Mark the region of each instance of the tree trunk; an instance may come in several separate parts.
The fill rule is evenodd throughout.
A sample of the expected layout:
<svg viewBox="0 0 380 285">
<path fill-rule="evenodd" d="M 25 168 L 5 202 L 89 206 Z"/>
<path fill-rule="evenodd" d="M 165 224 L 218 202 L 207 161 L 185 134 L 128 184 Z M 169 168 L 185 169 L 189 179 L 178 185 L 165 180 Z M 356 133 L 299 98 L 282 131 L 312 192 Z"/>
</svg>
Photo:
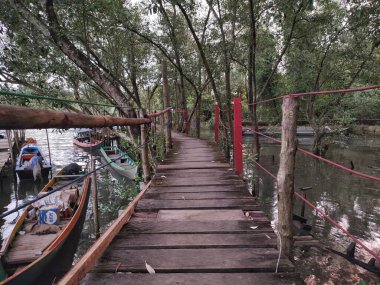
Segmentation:
<svg viewBox="0 0 380 285">
<path fill-rule="evenodd" d="M 171 111 L 164 113 L 164 124 L 163 126 L 165 130 L 165 152 L 168 153 L 172 147 L 171 128 L 172 130 L 172 120 Z M 162 62 L 162 69 L 163 91 L 163 103 L 164 109 L 170 107 L 170 100 L 169 87 L 167 73 L 167 63 L 165 59 L 163 59 Z"/>
<path fill-rule="evenodd" d="M 252 126 L 254 130 L 253 137 L 254 135 L 254 154 L 256 155 L 256 159 L 259 160 L 260 149 L 259 140 L 259 136 L 256 132 L 258 131 L 257 112 L 257 105 L 255 104 L 257 101 L 257 95 L 256 72 L 256 24 L 255 17 L 254 13 L 253 0 L 249 0 L 250 31 L 249 42 L 248 70 L 248 92 L 247 97 L 249 106 L 249 110 L 251 115 Z"/>
<path fill-rule="evenodd" d="M 141 146 L 141 159 L 143 171 L 144 181 L 144 183 L 149 183 L 147 182 L 151 179 L 150 168 L 149 159 L 149 155 L 148 150 L 149 152 L 148 143 L 148 138 L 147 127 L 144 123 L 140 126 L 141 132 L 141 142 L 140 140 Z M 144 118 L 145 116 L 145 112 L 144 110 L 140 110 L 140 118 Z"/>
<path fill-rule="evenodd" d="M 277 174 L 278 192 L 278 220 L 279 246 L 283 253 L 292 259 L 293 257 L 293 206 L 294 184 L 294 180 L 295 158 L 297 145 L 296 138 L 297 107 L 298 109 L 297 99 L 289 96 L 284 98 L 282 108 L 282 128 L 281 149 L 279 169 Z"/>
</svg>

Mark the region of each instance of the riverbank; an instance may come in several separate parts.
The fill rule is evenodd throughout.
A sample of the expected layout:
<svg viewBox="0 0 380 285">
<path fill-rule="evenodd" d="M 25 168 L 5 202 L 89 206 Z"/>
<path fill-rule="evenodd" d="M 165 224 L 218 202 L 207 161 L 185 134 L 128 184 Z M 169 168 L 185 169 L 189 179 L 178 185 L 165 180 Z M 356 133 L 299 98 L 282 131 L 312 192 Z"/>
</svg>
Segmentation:
<svg viewBox="0 0 380 285">
<path fill-rule="evenodd" d="M 354 125 L 352 128 L 352 133 L 358 135 L 369 135 L 380 136 L 380 126 L 378 125 Z"/>
</svg>

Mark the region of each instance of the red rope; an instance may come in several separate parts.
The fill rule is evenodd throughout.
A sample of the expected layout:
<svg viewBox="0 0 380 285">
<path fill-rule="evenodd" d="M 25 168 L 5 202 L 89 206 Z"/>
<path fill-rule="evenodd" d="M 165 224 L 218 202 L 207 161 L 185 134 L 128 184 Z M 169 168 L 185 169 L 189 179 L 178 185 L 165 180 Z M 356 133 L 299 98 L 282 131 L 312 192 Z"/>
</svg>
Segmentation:
<svg viewBox="0 0 380 285">
<path fill-rule="evenodd" d="M 369 179 L 378 182 L 380 182 L 380 178 L 375 176 L 373 176 L 363 173 L 350 169 L 332 161 L 321 157 L 321 156 L 316 155 L 306 150 L 301 148 L 297 148 L 299 151 L 303 153 L 318 159 L 327 163 L 331 165 L 346 171 L 357 176 Z M 277 142 L 281 144 L 281 141 L 275 138 L 266 135 L 260 132 L 258 132 L 254 130 L 251 130 L 254 132 L 273 141 Z"/>
<path fill-rule="evenodd" d="M 308 200 L 298 193 L 294 191 L 294 195 L 299 199 L 303 201 L 309 206 L 314 209 L 319 213 L 326 219 L 329 221 L 343 232 L 358 244 L 364 248 L 364 249 L 378 260 L 380 261 L 380 256 L 366 246 L 359 240 L 345 229 L 336 222 L 321 210 L 313 204 Z M 277 179 L 275 175 L 274 175 L 262 165 L 255 161 L 253 162 L 257 165 L 273 178 L 277 181 Z"/>
<path fill-rule="evenodd" d="M 294 192 L 294 194 L 297 198 L 302 200 L 303 201 L 318 212 L 319 213 L 326 219 L 336 226 L 337 227 L 343 232 L 347 235 L 358 244 L 362 246 L 366 251 L 372 255 L 379 261 L 380 261 L 380 256 L 366 246 L 359 240 L 345 229 L 336 222 L 321 210 L 318 208 L 308 200 L 303 197 L 303 196 L 296 192 Z"/>
<path fill-rule="evenodd" d="M 349 93 L 363 91 L 369 90 L 376 89 L 380 88 L 380 83 L 379 85 L 375 85 L 371 86 L 354 88 L 348 89 L 333 90 L 327 91 L 316 91 L 312 92 L 298 93 L 288 94 L 288 96 L 299 97 L 309 95 L 321 95 L 332 94 L 345 93 Z"/>
<path fill-rule="evenodd" d="M 147 114 L 147 116 L 151 118 L 152 117 L 157 117 L 167 112 L 171 111 L 172 108 L 170 107 L 168 108 L 167 108 L 161 111 L 155 113 Z"/>
<path fill-rule="evenodd" d="M 380 182 L 380 178 L 362 173 L 348 168 L 329 160 L 314 154 L 304 149 L 300 148 L 298 148 L 299 151 L 325 162 L 336 167 L 344 170 L 358 176 L 372 180 L 379 182 Z"/>
<path fill-rule="evenodd" d="M 268 170 L 256 161 L 254 159 L 253 162 L 265 172 L 269 175 L 276 180 L 277 180 L 277 177 L 274 175 Z"/>
<path fill-rule="evenodd" d="M 347 89 L 332 90 L 320 91 L 307 92 L 301 93 L 291 93 L 283 96 L 279 96 L 274 98 L 263 100 L 248 104 L 246 105 L 255 105 L 269 102 L 275 100 L 281 99 L 288 96 L 297 97 L 305 96 L 310 95 L 320 95 L 333 94 L 346 93 L 350 93 L 364 91 L 376 89 L 380 89 L 380 83 L 379 85 L 375 85 L 364 87 L 353 88 Z"/>
</svg>

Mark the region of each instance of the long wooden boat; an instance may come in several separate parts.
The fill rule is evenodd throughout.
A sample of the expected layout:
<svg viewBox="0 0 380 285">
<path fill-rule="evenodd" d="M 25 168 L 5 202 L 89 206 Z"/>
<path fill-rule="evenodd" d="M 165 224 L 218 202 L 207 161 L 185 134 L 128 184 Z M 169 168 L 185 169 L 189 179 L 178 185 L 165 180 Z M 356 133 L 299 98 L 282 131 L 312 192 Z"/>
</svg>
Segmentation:
<svg viewBox="0 0 380 285">
<path fill-rule="evenodd" d="M 54 280 L 58 280 L 70 269 L 79 240 L 86 214 L 89 197 L 91 180 L 88 176 L 38 201 L 27 207 L 17 222 L 13 230 L 3 245 L 0 251 L 0 285 L 53 284 Z M 71 180 L 79 177 L 81 175 L 62 175 L 58 174 L 43 188 L 39 195 L 45 194 L 50 190 L 66 184 Z M 37 208 L 39 213 L 36 216 L 34 213 Z"/>
<path fill-rule="evenodd" d="M 138 168 L 136 164 L 126 153 L 122 151 L 116 146 L 109 146 L 107 147 L 101 147 L 100 149 L 101 159 L 103 163 L 110 163 L 109 168 L 114 176 L 118 179 L 123 179 L 127 182 L 130 182 L 135 179 L 137 172 Z M 113 162 L 110 162 L 115 159 L 117 159 Z"/>
<path fill-rule="evenodd" d="M 41 155 L 42 159 L 41 175 L 43 180 L 47 180 L 52 167 L 50 163 L 45 159 L 38 145 L 36 140 L 29 138 L 25 144 L 22 147 L 18 157 L 16 166 L 15 170 L 20 180 L 30 180 L 34 179 L 33 176 L 33 171 L 30 166 L 30 161 L 33 157 L 37 155 Z"/>
<path fill-rule="evenodd" d="M 99 139 L 98 136 L 93 130 L 89 129 L 77 129 L 74 136 L 73 143 L 87 151 L 90 151 L 97 150 L 103 145 L 104 141 L 104 140 Z"/>
</svg>

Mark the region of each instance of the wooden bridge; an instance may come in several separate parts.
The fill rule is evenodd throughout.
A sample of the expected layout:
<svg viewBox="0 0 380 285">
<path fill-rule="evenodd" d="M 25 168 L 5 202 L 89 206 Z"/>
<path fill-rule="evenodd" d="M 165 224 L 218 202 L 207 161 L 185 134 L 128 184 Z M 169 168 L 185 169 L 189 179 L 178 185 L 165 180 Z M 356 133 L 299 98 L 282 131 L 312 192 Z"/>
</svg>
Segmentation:
<svg viewBox="0 0 380 285">
<path fill-rule="evenodd" d="M 292 263 L 286 257 L 281 256 L 278 266 L 279 273 L 275 273 L 279 255 L 276 245 L 276 236 L 268 220 L 260 209 L 257 200 L 250 195 L 243 180 L 235 174 L 216 147 L 207 142 L 174 133 L 174 149 L 158 168 L 150 187 L 135 208 L 135 212 L 129 222 L 125 224 L 97 263 L 81 282 L 81 284 L 145 284 L 240 284 L 294 284 L 300 281 Z M 151 266 L 157 274 L 149 274 L 146 268 Z"/>
</svg>

